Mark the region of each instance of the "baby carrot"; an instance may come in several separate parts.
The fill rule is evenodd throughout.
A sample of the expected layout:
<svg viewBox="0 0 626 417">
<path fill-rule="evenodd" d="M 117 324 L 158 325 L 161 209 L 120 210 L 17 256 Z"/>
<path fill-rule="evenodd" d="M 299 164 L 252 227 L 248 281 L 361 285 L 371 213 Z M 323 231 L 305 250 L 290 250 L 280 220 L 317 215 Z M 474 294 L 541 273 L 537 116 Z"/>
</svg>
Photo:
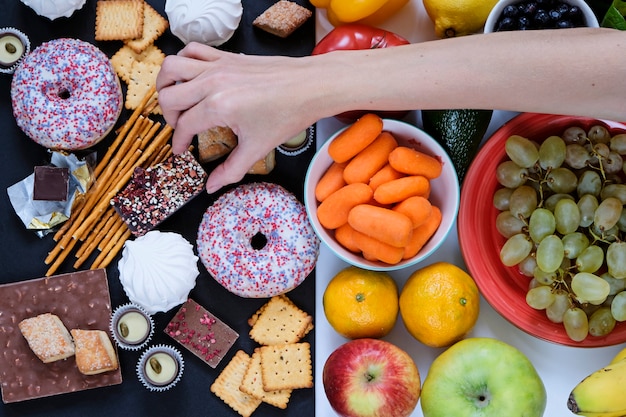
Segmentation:
<svg viewBox="0 0 626 417">
<path fill-rule="evenodd" d="M 346 183 L 354 183 L 359 182 L 368 183 L 372 176 L 384 166 L 387 164 L 389 153 L 398 146 L 397 141 L 390 132 L 383 131 L 374 141 L 350 160 L 345 168 L 343 172 L 343 176 Z"/>
<path fill-rule="evenodd" d="M 368 202 L 372 197 L 372 190 L 367 184 L 359 183 L 346 185 L 328 196 L 318 207 L 317 212 L 318 219 L 323 227 L 330 229 L 335 229 L 344 224 L 348 221 L 348 213 L 354 206 Z"/>
<path fill-rule="evenodd" d="M 425 196 L 429 194 L 430 188 L 429 180 L 425 177 L 420 175 L 414 175 L 410 176 L 407 176 L 381 184 L 376 189 L 374 193 L 374 199 L 381 204 L 389 204 L 399 202 L 413 196 Z"/>
<path fill-rule="evenodd" d="M 318 202 L 322 202 L 327 197 L 335 191 L 342 187 L 346 184 L 343 178 L 343 171 L 347 163 L 340 163 L 333 162 L 317 183 L 315 190 L 315 196 Z"/>
<path fill-rule="evenodd" d="M 372 176 L 369 182 L 370 187 L 375 191 L 378 186 L 383 183 L 396 179 L 403 177 L 405 174 L 399 172 L 394 169 L 388 163 L 384 166 Z"/>
<path fill-rule="evenodd" d="M 392 246 L 400 247 L 404 247 L 410 240 L 413 228 L 411 220 L 404 214 L 393 211 L 389 209 L 367 204 L 361 204 L 353 207 L 350 211 L 348 217 L 348 222 L 353 229 Z"/>
<path fill-rule="evenodd" d="M 364 257 L 369 260 L 373 259 L 384 262 L 388 264 L 396 264 L 401 261 L 404 253 L 404 248 L 390 245 L 355 230 L 353 236 L 354 243 L 362 252 Z"/>
<path fill-rule="evenodd" d="M 368 113 L 361 117 L 337 136 L 330 144 L 328 148 L 328 152 L 331 158 L 336 162 L 346 162 L 364 149 L 375 140 L 382 131 L 383 125 L 382 119 L 378 116 L 372 113 Z"/>
<path fill-rule="evenodd" d="M 414 229 L 409 243 L 406 245 L 403 259 L 407 259 L 416 255 L 428 241 L 436 231 L 441 223 L 442 215 L 440 210 L 437 206 L 432 206 L 432 212 L 430 217 L 422 224 Z"/>
<path fill-rule="evenodd" d="M 426 198 L 422 196 L 412 196 L 400 202 L 391 209 L 404 214 L 411 219 L 414 228 L 420 225 L 431 215 L 432 209 L 430 201 Z"/>
<path fill-rule="evenodd" d="M 357 233 L 348 223 L 346 223 L 336 229 L 335 230 L 335 239 L 344 247 L 350 251 L 355 253 L 359 253 L 361 251 L 354 241 L 354 234 Z"/>
<path fill-rule="evenodd" d="M 438 177 L 441 173 L 442 169 L 442 164 L 438 159 L 411 148 L 399 146 L 390 153 L 389 158 L 389 162 L 392 167 L 398 171 L 410 175 L 421 175 L 431 179 Z"/>
</svg>

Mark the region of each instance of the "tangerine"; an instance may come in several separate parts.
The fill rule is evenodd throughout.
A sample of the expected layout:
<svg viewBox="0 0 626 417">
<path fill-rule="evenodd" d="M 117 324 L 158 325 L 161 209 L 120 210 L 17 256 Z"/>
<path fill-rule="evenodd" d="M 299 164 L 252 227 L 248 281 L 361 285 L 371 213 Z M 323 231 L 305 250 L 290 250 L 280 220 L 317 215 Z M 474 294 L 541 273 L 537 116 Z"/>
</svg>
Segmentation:
<svg viewBox="0 0 626 417">
<path fill-rule="evenodd" d="M 329 282 L 323 295 L 323 307 L 327 319 L 332 328 L 343 336 L 350 339 L 363 338 L 380 338 L 388 334 L 396 323 L 399 310 L 398 299 L 398 288 L 396 283 L 390 275 L 384 272 L 367 270 L 353 266 L 350 266 L 338 272 Z"/>
<path fill-rule="evenodd" d="M 480 297 L 478 289 L 472 277 L 456 265 L 444 262 L 438 262 L 417 270 L 408 278 L 401 291 L 399 299 L 400 313 L 404 324 L 409 333 L 417 340 L 430 347 L 444 347 L 449 346 L 463 338 L 474 326 L 478 318 L 480 307 Z"/>
</svg>

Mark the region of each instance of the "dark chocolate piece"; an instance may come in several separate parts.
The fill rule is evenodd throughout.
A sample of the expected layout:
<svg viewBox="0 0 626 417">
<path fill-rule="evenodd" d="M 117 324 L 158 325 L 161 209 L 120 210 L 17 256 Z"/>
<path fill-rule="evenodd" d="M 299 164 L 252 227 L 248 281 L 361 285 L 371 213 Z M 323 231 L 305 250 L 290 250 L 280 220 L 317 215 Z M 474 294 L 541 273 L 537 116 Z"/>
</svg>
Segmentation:
<svg viewBox="0 0 626 417">
<path fill-rule="evenodd" d="M 238 338 L 238 333 L 193 300 L 189 298 L 182 306 L 163 331 L 214 369 L 217 366 Z"/>
<path fill-rule="evenodd" d="M 163 162 L 147 169 L 137 168 L 134 172 L 129 184 L 114 197 L 110 202 L 135 236 L 141 236 L 157 226 L 194 197 L 204 190 L 207 174 L 190 152 L 179 155 L 174 155 Z"/>
<path fill-rule="evenodd" d="M 48 312 L 56 314 L 68 329 L 78 328 L 87 330 L 92 329 L 108 330 L 111 314 L 111 304 L 107 277 L 105 269 L 99 269 L 72 273 L 8 284 L 0 285 L 0 347 L 3 353 L 0 357 L 0 377 L 3 403 L 9 403 L 112 385 L 121 384 L 122 380 L 121 369 L 114 371 L 89 376 L 80 373 L 73 357 L 47 364 L 38 359 L 29 347 L 17 325 L 21 320 Z"/>
<path fill-rule="evenodd" d="M 33 200 L 61 201 L 67 201 L 69 190 L 69 169 L 60 167 L 50 166 L 36 166 L 34 170 Z"/>
</svg>

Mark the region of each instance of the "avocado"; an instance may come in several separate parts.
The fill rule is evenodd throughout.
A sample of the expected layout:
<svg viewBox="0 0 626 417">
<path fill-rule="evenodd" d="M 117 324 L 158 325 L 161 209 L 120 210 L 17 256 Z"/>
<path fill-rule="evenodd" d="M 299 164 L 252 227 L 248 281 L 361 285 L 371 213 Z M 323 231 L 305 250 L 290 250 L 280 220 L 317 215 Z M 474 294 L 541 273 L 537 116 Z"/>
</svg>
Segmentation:
<svg viewBox="0 0 626 417">
<path fill-rule="evenodd" d="M 448 109 L 446 110 L 421 110 L 424 131 L 437 140 L 447 152 L 453 163 L 457 172 L 459 182 L 461 184 L 470 164 L 477 153 L 491 120 L 493 112 L 492 110 L 458 109 Z"/>
</svg>

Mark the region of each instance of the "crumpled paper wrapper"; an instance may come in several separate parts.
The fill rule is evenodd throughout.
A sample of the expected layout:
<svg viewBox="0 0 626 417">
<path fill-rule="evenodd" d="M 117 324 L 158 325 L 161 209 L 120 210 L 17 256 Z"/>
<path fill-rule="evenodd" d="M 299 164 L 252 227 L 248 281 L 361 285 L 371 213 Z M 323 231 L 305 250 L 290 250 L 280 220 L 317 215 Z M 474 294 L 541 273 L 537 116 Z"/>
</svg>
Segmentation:
<svg viewBox="0 0 626 417">
<path fill-rule="evenodd" d="M 56 227 L 70 218 L 72 208 L 77 199 L 82 198 L 92 184 L 93 180 L 91 157 L 80 160 L 73 154 L 66 154 L 59 152 L 52 152 L 51 165 L 63 168 L 68 168 L 70 173 L 68 197 L 66 201 L 46 201 L 33 199 L 34 177 L 34 172 L 23 180 L 9 187 L 7 192 L 12 205 L 16 213 L 27 229 L 33 230 L 41 237 L 51 232 Z"/>
</svg>

